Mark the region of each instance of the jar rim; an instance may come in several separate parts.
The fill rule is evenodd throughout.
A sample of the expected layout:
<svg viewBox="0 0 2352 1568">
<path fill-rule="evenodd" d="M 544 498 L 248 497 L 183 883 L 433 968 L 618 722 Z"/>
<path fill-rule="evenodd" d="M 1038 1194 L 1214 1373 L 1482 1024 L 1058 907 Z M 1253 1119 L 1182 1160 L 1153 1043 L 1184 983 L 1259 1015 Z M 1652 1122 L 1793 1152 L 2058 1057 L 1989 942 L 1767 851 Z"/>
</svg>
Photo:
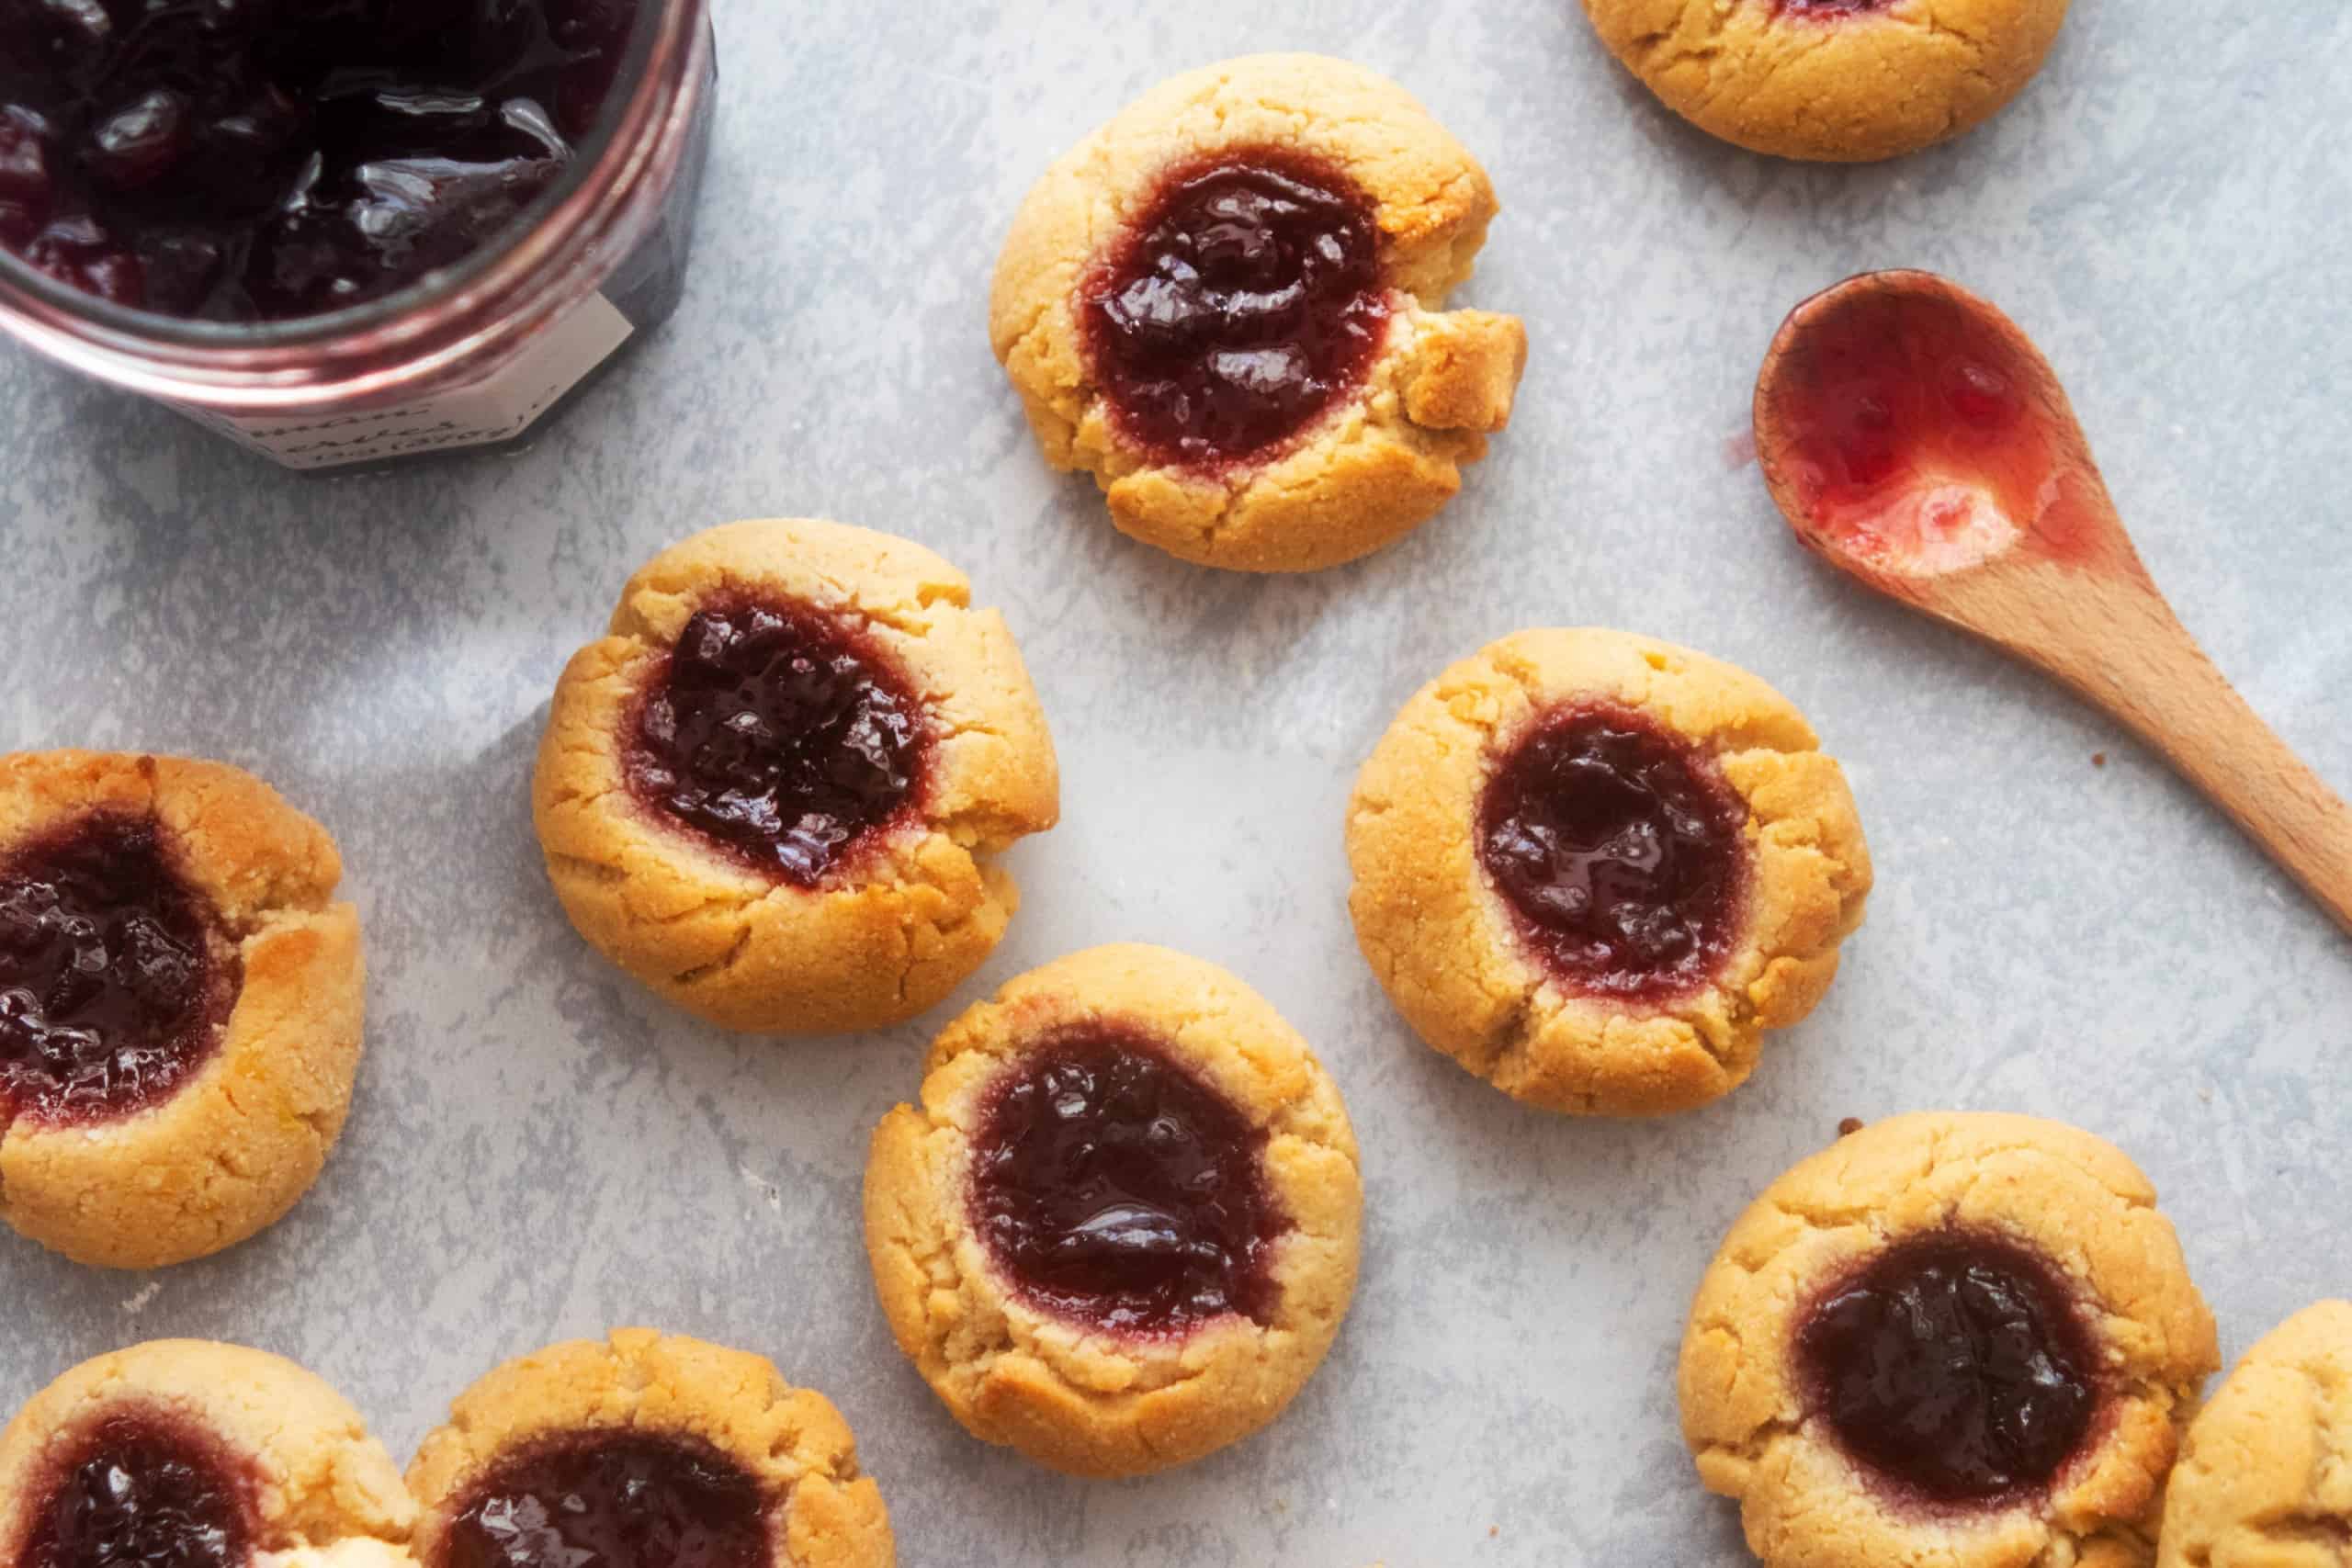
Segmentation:
<svg viewBox="0 0 2352 1568">
<path fill-rule="evenodd" d="M 153 395 L 224 407 L 287 407 L 413 384 L 508 333 L 495 319 L 503 310 L 533 324 L 571 299 L 538 298 L 560 291 L 582 257 L 628 209 L 638 178 L 649 166 L 673 165 L 707 73 L 708 0 L 645 0 L 616 81 L 628 85 L 616 112 L 609 109 L 558 180 L 472 254 L 378 299 L 331 312 L 249 324 L 181 318 L 117 304 L 51 277 L 0 246 L 0 326 L 40 352 L 103 379 Z M 604 267 L 616 265 L 627 246 L 605 246 Z M 584 295 L 601 275 L 571 292 Z"/>
</svg>

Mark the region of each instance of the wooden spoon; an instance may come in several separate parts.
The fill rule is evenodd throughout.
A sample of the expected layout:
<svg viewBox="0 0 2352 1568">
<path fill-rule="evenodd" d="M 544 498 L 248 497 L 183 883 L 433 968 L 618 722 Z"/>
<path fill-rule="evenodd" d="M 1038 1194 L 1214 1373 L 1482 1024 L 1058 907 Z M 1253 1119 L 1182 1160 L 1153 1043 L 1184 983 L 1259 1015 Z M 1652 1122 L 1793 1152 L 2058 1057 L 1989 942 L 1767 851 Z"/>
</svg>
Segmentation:
<svg viewBox="0 0 2352 1568">
<path fill-rule="evenodd" d="M 1758 377 L 1754 403 L 1755 446 L 1773 499 L 1806 546 L 1871 587 L 1976 635 L 2049 672 L 2139 735 L 2225 811 L 2348 931 L 2352 931 L 2352 811 L 2251 710 L 2195 643 L 2149 577 L 2114 507 L 2059 380 L 2024 332 L 1990 303 L 1932 273 L 1896 270 L 1856 276 L 1799 305 L 1778 332 Z"/>
</svg>

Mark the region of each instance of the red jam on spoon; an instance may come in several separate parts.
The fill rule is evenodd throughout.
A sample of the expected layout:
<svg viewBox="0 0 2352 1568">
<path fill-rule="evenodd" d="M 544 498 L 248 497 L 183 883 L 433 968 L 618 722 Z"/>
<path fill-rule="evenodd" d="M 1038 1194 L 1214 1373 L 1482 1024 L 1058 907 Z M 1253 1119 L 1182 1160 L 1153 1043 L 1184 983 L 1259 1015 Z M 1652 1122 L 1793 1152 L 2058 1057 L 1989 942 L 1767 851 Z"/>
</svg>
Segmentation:
<svg viewBox="0 0 2352 1568">
<path fill-rule="evenodd" d="M 1747 876 L 1746 806 L 1709 758 L 1641 713 L 1612 705 L 1569 707 L 1543 716 L 1499 760 L 1481 802 L 1477 842 L 1483 867 L 1519 922 L 1523 939 L 1562 982 L 1577 991 L 1652 1002 L 1687 993 L 1713 977 L 1733 944 Z"/>
<path fill-rule="evenodd" d="M 638 0 L 0 0 L 0 243 L 39 269 L 108 300 L 180 317 L 244 322 L 311 316 L 375 299 L 466 256 L 491 240 L 556 180 L 596 120 L 628 47 Z"/>
<path fill-rule="evenodd" d="M 1387 327 L 1389 296 L 1381 280 L 1380 237 L 1370 199 L 1340 171 L 1289 152 L 1268 148 L 1224 153 L 1171 170 L 1106 260 L 1080 288 L 1081 319 L 1089 351 L 1124 434 L 1166 464 L 1214 469 L 1259 458 L 1295 435 L 1360 382 Z"/>
<path fill-rule="evenodd" d="M 208 901 L 180 875 L 160 827 L 144 818 L 102 811 L 26 845 L 0 861 L 0 1126 L 17 1115 L 53 1124 L 102 1122 L 133 1114 L 175 1093 L 211 1056 L 240 985 L 238 960 Z"/>
<path fill-rule="evenodd" d="M 2021 547 L 2038 557 L 2070 566 L 2107 566 L 2114 551 L 2100 521 L 2098 483 L 2055 379 L 2022 332 L 1989 306 L 1930 274 L 1894 272 L 1860 276 L 1806 301 L 1781 326 L 1758 383 L 1755 406 L 1756 443 L 1768 482 L 1806 544 L 1883 585 L 1965 570 Z"/>
<path fill-rule="evenodd" d="M 1797 1354 L 1808 1404 L 1843 1448 L 1900 1496 L 1938 1506 L 1993 1506 L 2041 1493 L 2080 1452 L 2093 1427 L 2099 1402 L 2094 1344 L 2070 1293 L 2046 1260 L 2015 1243 L 1992 1235 L 1946 1231 L 1897 1244 L 1817 1298 L 1797 1332 Z"/>
<path fill-rule="evenodd" d="M 252 1480 L 214 1438 L 163 1410 L 125 1409 L 102 1417 L 60 1450 L 46 1497 L 33 1504 L 19 1568 L 243 1568 L 254 1555 L 255 1507 Z"/>
<path fill-rule="evenodd" d="M 1271 1267 L 1275 1241 L 1288 1228 L 1261 1171 L 1264 1138 L 1227 1099 L 1139 1032 L 1103 1023 L 1072 1031 L 1023 1054 L 993 1089 L 974 1143 L 971 1201 L 975 1227 L 1021 1294 L 1038 1306 L 1098 1328 L 1131 1335 L 1175 1335 L 1229 1313 L 1263 1322 L 1275 1299 Z"/>
<path fill-rule="evenodd" d="M 435 1568 L 769 1568 L 774 1557 L 760 1485 L 740 1465 L 707 1442 L 683 1435 L 616 1429 L 568 1435 L 525 1448 L 500 1460 L 464 1492 Z"/>
</svg>

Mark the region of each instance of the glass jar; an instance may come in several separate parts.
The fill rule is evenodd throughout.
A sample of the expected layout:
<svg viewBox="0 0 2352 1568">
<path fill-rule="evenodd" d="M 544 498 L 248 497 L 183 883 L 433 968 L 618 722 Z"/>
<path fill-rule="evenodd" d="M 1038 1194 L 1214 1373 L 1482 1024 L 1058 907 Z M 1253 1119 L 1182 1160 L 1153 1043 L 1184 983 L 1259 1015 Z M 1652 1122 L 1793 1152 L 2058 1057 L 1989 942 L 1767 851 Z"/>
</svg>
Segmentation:
<svg viewBox="0 0 2352 1568">
<path fill-rule="evenodd" d="M 716 94 L 716 59 L 708 0 L 644 0 L 601 122 L 560 180 L 500 238 L 460 262 L 375 301 L 329 314 L 257 324 L 183 320 L 125 308 L 45 276 L 0 246 L 0 326 L 49 357 L 105 382 L 152 397 L 291 469 L 343 468 L 515 442 L 627 343 L 667 319 L 680 299 Z"/>
</svg>

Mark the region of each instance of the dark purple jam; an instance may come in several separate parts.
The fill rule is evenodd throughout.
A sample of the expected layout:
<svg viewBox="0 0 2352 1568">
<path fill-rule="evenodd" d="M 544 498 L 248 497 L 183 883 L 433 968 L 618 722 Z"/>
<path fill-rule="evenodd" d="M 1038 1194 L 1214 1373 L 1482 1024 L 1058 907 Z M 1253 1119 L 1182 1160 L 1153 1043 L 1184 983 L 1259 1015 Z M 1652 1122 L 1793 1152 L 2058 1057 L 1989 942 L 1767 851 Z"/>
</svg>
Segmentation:
<svg viewBox="0 0 2352 1568">
<path fill-rule="evenodd" d="M 1996 1236 L 1946 1232 L 1896 1245 L 1817 1300 L 1798 1330 L 1797 1350 L 1807 1403 L 1848 1452 L 1900 1494 L 1936 1506 L 1986 1506 L 2044 1491 L 2083 1448 L 2099 1405 L 2094 1346 L 2074 1299 L 2045 1259 Z"/>
<path fill-rule="evenodd" d="M 1888 9 L 1893 0 L 1773 0 L 1775 17 L 1827 20 L 1876 14 Z"/>
<path fill-rule="evenodd" d="M 576 1434 L 528 1446 L 499 1461 L 464 1492 L 435 1568 L 768 1568 L 772 1561 L 766 1503 L 755 1480 L 732 1460 L 699 1438 L 617 1428 Z"/>
<path fill-rule="evenodd" d="M 1262 1137 L 1234 1105 L 1138 1032 L 1100 1024 L 1070 1031 L 1021 1055 L 992 1091 L 974 1144 L 971 1201 L 978 1231 L 1021 1295 L 1041 1308 L 1099 1328 L 1131 1334 L 1176 1334 L 1229 1313 L 1265 1323 L 1276 1295 L 1270 1270 L 1274 1242 L 1288 1227 L 1265 1183 Z"/>
<path fill-rule="evenodd" d="M 208 902 L 180 876 L 158 825 L 145 818 L 103 811 L 17 849 L 0 861 L 0 1125 L 18 1115 L 53 1123 L 98 1122 L 130 1115 L 172 1095 L 212 1055 L 241 981 L 240 964 Z"/>
<path fill-rule="evenodd" d="M 0 243 L 51 276 L 113 301 L 178 317 L 245 322 L 299 318 L 363 303 L 464 258 L 500 232 L 557 178 L 599 116 L 631 35 L 639 0 L 0 0 Z"/>
<path fill-rule="evenodd" d="M 1080 293 L 1084 331 L 1093 366 L 1125 435 L 1164 463 L 1211 468 L 1260 457 L 1299 433 L 1360 381 L 1377 348 L 1390 315 L 1372 202 L 1342 172 L 1288 152 L 1267 148 L 1180 167 L 1170 175 Z"/>
<path fill-rule="evenodd" d="M 102 1418 L 65 1448 L 51 1472 L 49 1494 L 31 1509 L 20 1568 L 242 1568 L 253 1559 L 255 1510 L 251 1480 L 214 1439 L 163 1411 L 126 1410 Z"/>
<path fill-rule="evenodd" d="M 1713 977 L 1736 937 L 1747 874 L 1746 806 L 1708 757 L 1634 710 L 1605 706 L 1564 709 L 1543 716 L 1499 761 L 1482 800 L 1478 845 L 1484 867 L 1517 918 L 1524 938 L 1563 982 L 1578 990 L 1634 1000 L 1659 1000 L 1687 992 Z"/>
<path fill-rule="evenodd" d="M 694 615 L 637 709 L 629 762 L 629 781 L 641 802 L 703 835 L 759 870 L 797 886 L 810 886 L 901 816 L 917 795 L 927 759 L 929 731 L 921 703 L 894 662 L 860 626 L 806 606 L 743 598 L 706 604 Z"/>
</svg>

